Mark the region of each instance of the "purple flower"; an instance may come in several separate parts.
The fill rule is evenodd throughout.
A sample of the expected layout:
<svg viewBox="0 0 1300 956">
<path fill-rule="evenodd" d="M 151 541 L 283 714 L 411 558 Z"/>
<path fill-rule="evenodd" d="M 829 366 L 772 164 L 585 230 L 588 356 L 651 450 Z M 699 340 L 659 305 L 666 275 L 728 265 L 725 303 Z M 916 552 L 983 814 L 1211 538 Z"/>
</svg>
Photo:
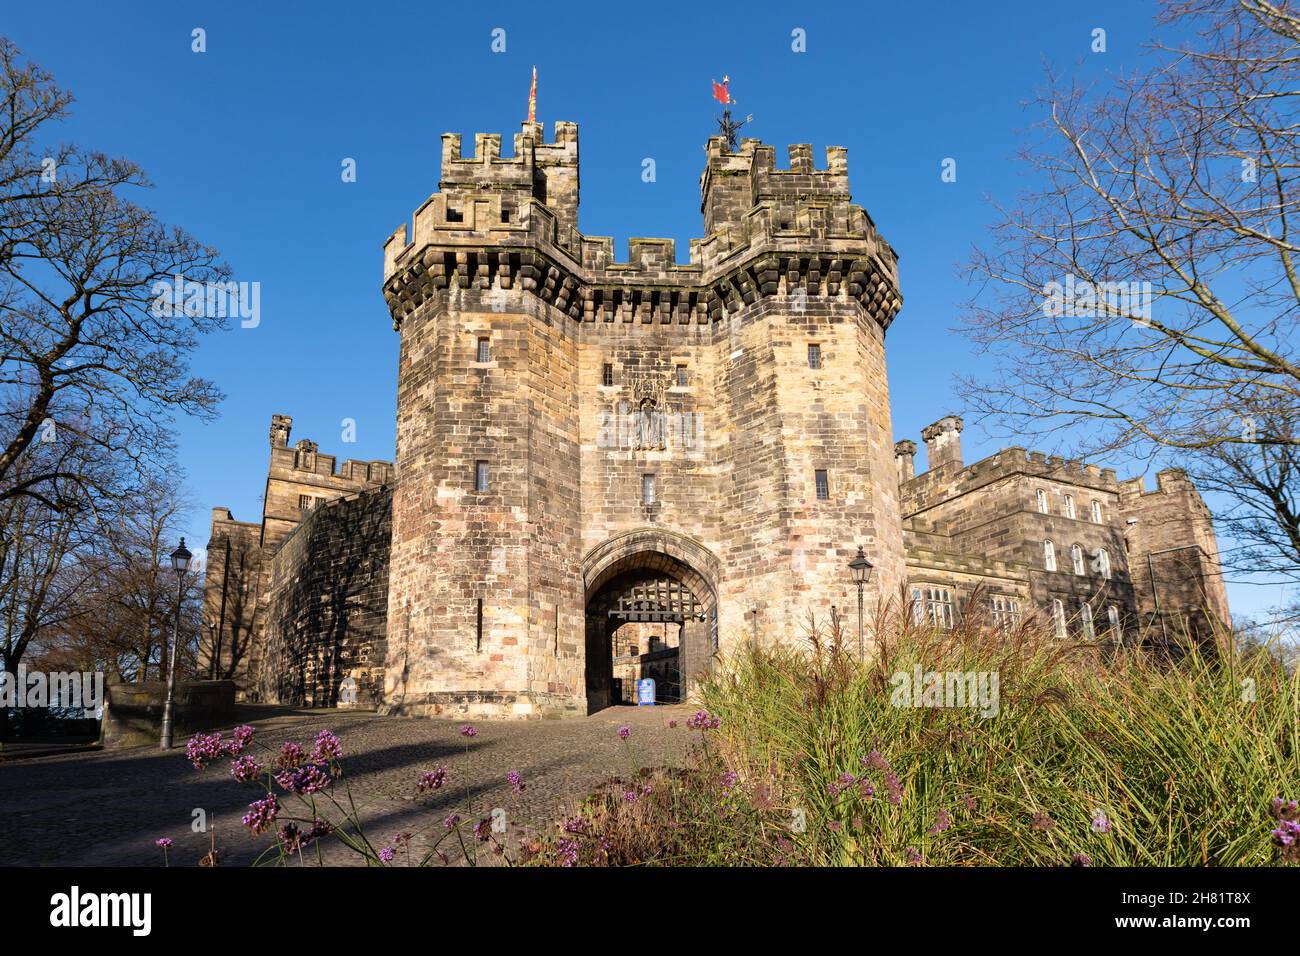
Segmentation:
<svg viewBox="0 0 1300 956">
<path fill-rule="evenodd" d="M 1031 829 L 1046 831 L 1054 828 L 1055 822 L 1047 813 L 1039 811 L 1033 814 L 1031 820 Z"/>
<path fill-rule="evenodd" d="M 186 756 L 191 762 L 195 769 L 203 769 L 206 765 L 219 759 L 224 755 L 225 750 L 220 734 L 200 734 L 191 737 L 186 746 Z"/>
<path fill-rule="evenodd" d="M 859 782 L 859 790 L 860 794 L 863 799 L 870 799 L 874 797 L 876 793 L 876 789 L 872 783 L 864 777 Z"/>
<path fill-rule="evenodd" d="M 907 847 L 905 850 L 905 857 L 908 864 L 916 865 L 923 862 L 923 857 L 919 850 L 913 847 Z"/>
<path fill-rule="evenodd" d="M 306 795 L 321 792 L 330 782 L 330 778 L 319 765 L 309 764 L 302 767 L 282 771 L 275 776 L 276 782 L 284 789 L 293 793 Z"/>
<path fill-rule="evenodd" d="M 865 757 L 861 759 L 862 765 L 869 770 L 888 771 L 891 769 L 887 760 L 882 756 L 878 750 L 873 750 Z"/>
<path fill-rule="evenodd" d="M 443 820 L 443 827 L 448 830 L 452 829 L 461 821 L 461 817 L 456 813 L 452 812 Z"/>
<path fill-rule="evenodd" d="M 577 841 L 567 839 L 563 839 L 559 841 L 557 849 L 563 866 L 568 867 L 576 866 L 578 859 L 578 845 Z"/>
<path fill-rule="evenodd" d="M 706 709 L 700 709 L 686 721 L 689 729 L 700 730 L 717 729 L 720 725 L 720 718 L 710 715 Z"/>
<path fill-rule="evenodd" d="M 474 835 L 479 842 L 488 842 L 491 832 L 491 818 L 483 818 L 475 824 L 473 831 Z"/>
<path fill-rule="evenodd" d="M 243 824 L 251 829 L 255 834 L 259 834 L 274 824 L 280 808 L 277 799 L 273 793 L 269 793 L 266 798 L 254 802 L 249 805 L 249 811 L 242 819 Z"/>
<path fill-rule="evenodd" d="M 738 776 L 736 771 L 730 770 L 723 773 L 721 780 L 721 787 L 724 798 L 730 796 L 731 790 L 735 787 Z M 645 792 L 649 792 L 648 786 Z"/>
<path fill-rule="evenodd" d="M 637 800 L 637 795 L 635 791 L 629 790 L 624 793 L 624 798 L 628 803 L 633 803 Z"/>
<path fill-rule="evenodd" d="M 890 771 L 885 780 L 885 786 L 888 793 L 888 800 L 891 805 L 897 806 L 901 804 L 902 800 L 902 786 L 896 773 Z"/>
<path fill-rule="evenodd" d="M 388 863 L 392 862 L 395 857 L 395 848 L 391 846 L 384 846 L 379 852 L 379 857 L 383 862 Z"/>
<path fill-rule="evenodd" d="M 264 769 L 262 765 L 258 764 L 254 758 L 248 755 L 244 755 L 233 761 L 231 765 L 231 774 L 239 782 L 249 782 L 259 778 Z"/>
<path fill-rule="evenodd" d="M 574 835 L 587 834 L 590 823 L 585 817 L 572 817 L 567 819 L 563 825 L 563 831 L 567 834 Z"/>
<path fill-rule="evenodd" d="M 1083 853 L 1073 853 L 1070 862 L 1070 867 L 1090 867 L 1093 861 L 1089 856 Z"/>
<path fill-rule="evenodd" d="M 852 773 L 845 772 L 840 775 L 839 781 L 846 787 L 851 787 L 857 782 L 857 778 Z"/>
<path fill-rule="evenodd" d="M 341 760 L 342 756 L 341 741 L 335 734 L 328 730 L 322 730 L 316 738 L 312 758 L 312 762 L 321 764 Z"/>
<path fill-rule="evenodd" d="M 288 822 L 280 827 L 278 837 L 285 850 L 290 853 L 297 852 L 303 845 L 303 834 L 295 823 Z"/>
<path fill-rule="evenodd" d="M 304 751 L 299 744 L 292 742 L 284 742 L 277 753 L 276 764 L 277 768 L 284 770 L 292 769 L 301 765 L 305 759 Z"/>
<path fill-rule="evenodd" d="M 225 753 L 230 756 L 239 756 L 253 739 L 256 729 L 250 725 L 241 725 L 234 730 L 232 740 L 225 745 Z"/>
<path fill-rule="evenodd" d="M 631 734 L 631 728 L 627 725 L 621 725 L 617 732 L 620 739 L 627 740 Z"/>
<path fill-rule="evenodd" d="M 471 738 L 475 736 L 477 732 L 473 726 L 468 724 L 462 726 L 459 731 L 461 735 L 467 738 Z"/>
<path fill-rule="evenodd" d="M 1093 832 L 1100 834 L 1110 833 L 1112 829 L 1112 825 L 1105 813 L 1101 808 L 1094 809 L 1094 815 L 1091 822 L 1091 828 Z"/>
<path fill-rule="evenodd" d="M 832 782 L 827 784 L 826 790 L 828 795 L 832 800 L 838 797 L 840 792 L 840 788 L 836 783 Z"/>
<path fill-rule="evenodd" d="M 173 841 L 168 838 L 160 838 L 155 841 L 155 845 L 164 849 L 164 850 L 173 846 Z"/>
<path fill-rule="evenodd" d="M 518 794 L 523 792 L 526 786 L 522 781 L 521 774 L 517 771 L 512 771 L 508 773 L 507 778 L 514 793 Z"/>
<path fill-rule="evenodd" d="M 435 770 L 426 772 L 421 775 L 417 788 L 418 792 L 431 791 L 435 791 L 441 788 L 445 784 L 447 776 L 447 770 L 445 766 L 439 766 Z"/>
<path fill-rule="evenodd" d="M 949 829 L 952 825 L 952 820 L 950 815 L 946 809 L 941 808 L 937 813 L 935 822 L 930 828 L 928 832 L 932 835 L 936 835 Z"/>
</svg>

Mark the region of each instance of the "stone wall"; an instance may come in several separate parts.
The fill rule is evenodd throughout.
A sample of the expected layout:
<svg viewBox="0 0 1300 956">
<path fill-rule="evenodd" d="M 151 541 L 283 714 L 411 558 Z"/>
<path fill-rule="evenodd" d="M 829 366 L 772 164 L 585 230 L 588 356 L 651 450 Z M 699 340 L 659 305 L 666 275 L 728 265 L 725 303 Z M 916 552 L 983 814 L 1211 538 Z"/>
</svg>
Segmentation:
<svg viewBox="0 0 1300 956">
<path fill-rule="evenodd" d="M 381 486 L 318 505 L 283 541 L 270 562 L 270 585 L 266 605 L 265 650 L 258 683 L 259 698 L 266 702 L 307 706 L 378 706 L 382 696 L 385 650 L 392 498 L 392 490 Z"/>
</svg>

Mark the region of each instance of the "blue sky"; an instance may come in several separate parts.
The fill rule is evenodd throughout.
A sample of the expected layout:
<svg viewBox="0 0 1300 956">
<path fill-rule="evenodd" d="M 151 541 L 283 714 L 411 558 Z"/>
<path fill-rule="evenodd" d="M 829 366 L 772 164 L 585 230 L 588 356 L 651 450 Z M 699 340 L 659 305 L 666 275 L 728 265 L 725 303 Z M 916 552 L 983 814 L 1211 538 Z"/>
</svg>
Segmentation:
<svg viewBox="0 0 1300 956">
<path fill-rule="evenodd" d="M 579 123 L 582 160 L 580 229 L 590 235 L 613 235 L 621 258 L 629 236 L 673 236 L 681 260 L 702 229 L 698 189 L 705 139 L 715 131 L 709 81 L 729 73 L 739 112 L 755 116 L 744 132 L 776 146 L 781 163 L 788 143 L 811 142 L 819 166 L 828 143 L 848 147 L 852 191 L 899 253 L 905 307 L 887 335 L 895 437 L 918 439 L 923 426 L 963 406 L 952 376 L 973 363 L 971 344 L 949 331 L 969 291 L 958 271 L 993 217 L 988 198 L 1010 199 L 1018 188 L 1017 137 L 1035 118 L 1023 105 L 1042 84 L 1045 63 L 1095 80 L 1133 65 L 1151 30 L 1152 3 L 1131 0 L 1073 4 L 1002 0 L 996 2 L 866 3 L 805 8 L 789 3 L 627 5 L 268 3 L 9 4 L 1 30 L 76 95 L 77 105 L 63 137 L 140 163 L 157 185 L 146 201 L 164 217 L 219 249 L 239 280 L 261 282 L 261 325 L 210 338 L 196 356 L 195 369 L 228 393 L 217 422 L 180 422 L 180 457 L 196 507 L 188 527 L 191 544 L 206 544 L 210 506 L 227 505 L 244 521 L 259 516 L 271 413 L 294 416 L 294 438 L 310 437 L 339 458 L 392 459 L 398 342 L 380 292 L 383 241 L 437 187 L 440 133 L 499 132 L 508 140 L 524 118 L 531 67 L 539 68 L 538 119 Z M 1277 587 L 1229 586 L 1234 611 L 1253 612 L 1278 602 Z M 969 426 L 962 437 L 968 462 L 1003 445 Z M 1090 53 L 1092 29 L 1107 31 L 1106 53 Z M 940 181 L 941 162 L 957 159 L 957 182 Z M 345 417 L 357 421 L 355 445 L 340 442 Z M 191 30 L 206 30 L 207 52 L 191 52 Z M 356 159 L 357 182 L 341 181 L 343 158 Z M 506 52 L 492 52 L 492 30 L 505 29 Z M 641 181 L 645 157 L 656 162 L 656 182 Z M 806 53 L 792 51 L 793 30 L 806 31 Z"/>
</svg>

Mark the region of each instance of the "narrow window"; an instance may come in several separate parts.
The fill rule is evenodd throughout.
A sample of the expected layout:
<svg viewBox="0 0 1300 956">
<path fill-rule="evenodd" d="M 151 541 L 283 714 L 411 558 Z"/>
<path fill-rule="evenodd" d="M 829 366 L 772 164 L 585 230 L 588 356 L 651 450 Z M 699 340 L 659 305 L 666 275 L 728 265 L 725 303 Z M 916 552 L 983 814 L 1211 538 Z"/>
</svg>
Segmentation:
<svg viewBox="0 0 1300 956">
<path fill-rule="evenodd" d="M 490 361 L 490 340 L 486 337 L 480 337 L 477 341 L 477 362 L 482 363 L 486 363 Z"/>
<path fill-rule="evenodd" d="M 1065 612 L 1063 600 L 1058 599 L 1052 599 L 1052 618 L 1055 632 L 1057 639 L 1063 639 L 1067 636 Z"/>
<path fill-rule="evenodd" d="M 1073 574 L 1081 576 L 1085 574 L 1083 551 L 1080 545 L 1075 544 L 1071 546 L 1071 559 Z"/>
<path fill-rule="evenodd" d="M 1091 606 L 1088 602 L 1082 601 L 1080 607 L 1080 614 L 1083 633 L 1086 639 L 1091 639 L 1095 637 Z"/>
<path fill-rule="evenodd" d="M 678 365 L 676 368 L 676 384 L 681 387 L 684 387 L 688 385 L 688 381 L 687 366 L 683 365 Z"/>
<path fill-rule="evenodd" d="M 1102 508 L 1100 500 L 1093 499 L 1091 502 L 1091 515 L 1093 523 L 1102 524 Z"/>
<path fill-rule="evenodd" d="M 1043 557 L 1045 570 L 1055 572 L 1057 568 L 1054 546 L 1053 542 L 1049 540 L 1043 540 Z"/>
<path fill-rule="evenodd" d="M 817 469 L 815 473 L 816 496 L 818 500 L 829 500 L 829 495 L 828 475 L 826 470 Z"/>
<path fill-rule="evenodd" d="M 1036 492 L 1037 507 L 1039 512 L 1046 514 L 1049 510 L 1048 497 L 1046 491 L 1040 488 Z"/>
<path fill-rule="evenodd" d="M 489 466 L 487 461 L 477 461 L 475 471 L 475 490 L 478 492 L 487 492 L 489 489 Z"/>
<path fill-rule="evenodd" d="M 511 216 L 509 209 L 503 208 L 501 212 L 501 223 L 509 223 Z"/>
<path fill-rule="evenodd" d="M 1108 551 L 1103 548 L 1098 548 L 1095 553 L 1096 571 L 1105 579 L 1110 579 L 1111 575 L 1111 566 Z"/>
<path fill-rule="evenodd" d="M 480 596 L 476 603 L 476 652 L 481 651 L 483 630 L 483 600 Z"/>
<path fill-rule="evenodd" d="M 605 386 L 614 386 L 614 372 L 612 363 L 604 363 L 602 373 L 602 384 Z"/>
<path fill-rule="evenodd" d="M 820 369 L 822 366 L 822 360 L 820 344 L 811 342 L 808 346 L 808 364 L 811 369 Z"/>
<path fill-rule="evenodd" d="M 915 624 L 920 625 L 925 623 L 926 609 L 922 589 L 914 586 L 911 590 L 913 620 Z"/>
<path fill-rule="evenodd" d="M 1074 519 L 1076 518 L 1075 502 L 1072 495 L 1065 495 L 1064 501 L 1065 507 L 1065 514 L 1067 518 Z"/>
<path fill-rule="evenodd" d="M 642 481 L 642 496 L 643 504 L 648 506 L 654 504 L 656 499 L 655 474 L 644 474 Z"/>
<path fill-rule="evenodd" d="M 1107 613 L 1111 639 L 1117 643 L 1121 642 L 1123 636 L 1119 608 L 1113 604 L 1108 607 Z"/>
</svg>

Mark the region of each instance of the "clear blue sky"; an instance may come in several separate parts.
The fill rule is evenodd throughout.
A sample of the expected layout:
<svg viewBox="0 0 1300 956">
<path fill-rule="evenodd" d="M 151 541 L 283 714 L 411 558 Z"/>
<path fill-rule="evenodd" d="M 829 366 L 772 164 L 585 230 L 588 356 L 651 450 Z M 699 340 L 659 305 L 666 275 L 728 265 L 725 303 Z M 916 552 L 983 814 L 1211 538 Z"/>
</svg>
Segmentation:
<svg viewBox="0 0 1300 956">
<path fill-rule="evenodd" d="M 579 123 L 582 160 L 580 228 L 589 235 L 613 235 L 621 258 L 629 236 L 674 236 L 680 260 L 702 228 L 698 190 L 704 140 L 715 131 L 709 80 L 730 74 L 739 112 L 755 115 L 745 132 L 776 146 L 811 141 L 819 166 L 828 143 L 848 147 L 852 191 L 899 253 L 905 307 L 887 336 L 895 437 L 918 439 L 923 426 L 963 406 L 952 376 L 973 363 L 970 344 L 948 331 L 969 291 L 957 272 L 993 217 L 987 197 L 1010 199 L 1018 186 L 1017 135 L 1033 118 L 1022 106 L 1041 85 L 1045 62 L 1095 80 L 1133 65 L 1151 30 L 1152 5 L 1144 0 L 867 3 L 802 8 L 795 4 L 529 4 L 161 2 L 7 4 L 1 30 L 78 97 L 64 138 L 139 162 L 157 185 L 147 202 L 164 217 L 219 248 L 239 280 L 261 282 L 261 325 L 233 329 L 207 342 L 197 356 L 196 372 L 216 380 L 227 394 L 218 422 L 180 422 L 180 457 L 196 507 L 188 528 L 191 544 L 206 545 L 211 505 L 229 506 L 239 520 L 259 517 L 271 412 L 294 416 L 294 438 L 310 437 L 339 458 L 393 458 L 397 340 L 380 292 L 383 241 L 437 186 L 441 132 L 492 132 L 510 137 L 524 118 L 531 66 L 539 68 L 538 119 Z M 1233 610 L 1253 612 L 1278 601 L 1278 588 L 1231 586 Z M 969 461 L 1001 445 L 969 426 L 962 438 Z M 1107 30 L 1107 53 L 1090 53 L 1091 30 Z M 357 420 L 356 444 L 340 443 L 340 421 Z M 206 29 L 207 53 L 191 52 L 191 30 Z M 941 183 L 940 163 L 957 159 L 957 182 Z M 357 182 L 341 182 L 343 158 L 357 160 Z M 506 30 L 506 53 L 491 52 L 493 29 Z M 645 157 L 656 160 L 657 182 L 640 179 Z M 806 53 L 791 51 L 794 29 L 806 30 Z"/>
</svg>

